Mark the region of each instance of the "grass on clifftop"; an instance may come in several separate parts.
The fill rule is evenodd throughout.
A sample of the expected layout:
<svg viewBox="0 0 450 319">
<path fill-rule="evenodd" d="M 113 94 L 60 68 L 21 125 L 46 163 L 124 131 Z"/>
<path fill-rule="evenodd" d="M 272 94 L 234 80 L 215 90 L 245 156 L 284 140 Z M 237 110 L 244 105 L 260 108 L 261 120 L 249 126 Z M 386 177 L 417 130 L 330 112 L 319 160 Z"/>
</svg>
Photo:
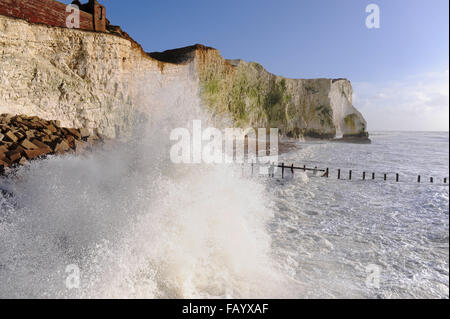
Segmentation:
<svg viewBox="0 0 450 319">
<path fill-rule="evenodd" d="M 238 126 L 243 127 L 265 127 L 270 125 L 273 127 L 281 127 L 286 125 L 288 121 L 287 107 L 291 101 L 291 96 L 288 94 L 285 79 L 278 79 L 270 77 L 266 71 L 256 63 L 250 64 L 243 64 L 238 67 L 231 73 L 224 72 L 217 68 L 214 70 L 208 69 L 204 71 L 201 77 L 202 87 L 202 97 L 214 113 L 219 114 L 230 114 L 234 123 Z"/>
<path fill-rule="evenodd" d="M 312 80 L 291 80 L 276 76 L 266 71 L 260 64 L 243 62 L 233 65 L 223 59 L 217 51 L 199 51 L 199 70 L 202 100 L 215 116 L 232 120 L 235 126 L 245 128 L 254 127 L 252 128 L 277 127 L 282 135 L 292 137 L 298 137 L 311 135 L 327 137 L 333 137 L 336 132 L 333 120 L 333 114 L 331 109 L 318 94 L 322 88 L 323 82 Z"/>
</svg>

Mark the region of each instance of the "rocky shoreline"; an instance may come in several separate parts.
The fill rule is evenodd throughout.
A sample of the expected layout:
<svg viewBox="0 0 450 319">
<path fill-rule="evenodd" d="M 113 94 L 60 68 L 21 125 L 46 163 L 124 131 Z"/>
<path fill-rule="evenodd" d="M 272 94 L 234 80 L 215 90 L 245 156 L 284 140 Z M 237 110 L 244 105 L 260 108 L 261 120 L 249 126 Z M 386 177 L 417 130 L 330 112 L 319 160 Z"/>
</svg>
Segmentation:
<svg viewBox="0 0 450 319">
<path fill-rule="evenodd" d="M 60 122 L 52 120 L 45 120 L 35 116 L 2 114 L 0 117 L 0 173 L 2 176 L 7 168 L 13 168 L 25 164 L 30 161 L 43 158 L 49 155 L 61 155 L 67 153 L 80 153 L 98 143 L 103 142 L 103 138 L 95 134 L 84 128 L 80 129 L 61 127 Z"/>
</svg>

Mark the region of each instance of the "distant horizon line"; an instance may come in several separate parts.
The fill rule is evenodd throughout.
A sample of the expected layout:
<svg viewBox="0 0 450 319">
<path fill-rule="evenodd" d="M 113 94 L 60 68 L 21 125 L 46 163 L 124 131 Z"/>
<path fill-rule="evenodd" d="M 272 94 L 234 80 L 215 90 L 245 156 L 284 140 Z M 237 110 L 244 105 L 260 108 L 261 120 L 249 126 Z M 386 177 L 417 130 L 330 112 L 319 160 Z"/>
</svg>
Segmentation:
<svg viewBox="0 0 450 319">
<path fill-rule="evenodd" d="M 368 131 L 369 135 L 371 133 L 386 132 L 390 132 L 411 133 L 449 133 L 449 130 L 445 131 L 441 130 L 403 130 L 370 130 Z"/>
</svg>

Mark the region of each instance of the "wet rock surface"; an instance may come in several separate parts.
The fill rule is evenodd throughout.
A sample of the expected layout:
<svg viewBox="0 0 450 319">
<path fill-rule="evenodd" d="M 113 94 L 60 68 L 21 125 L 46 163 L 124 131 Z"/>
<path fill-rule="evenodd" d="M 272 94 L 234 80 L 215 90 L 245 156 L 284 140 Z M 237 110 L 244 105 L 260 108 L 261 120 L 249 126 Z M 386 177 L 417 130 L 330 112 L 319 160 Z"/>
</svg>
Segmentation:
<svg viewBox="0 0 450 319">
<path fill-rule="evenodd" d="M 50 155 L 61 155 L 69 152 L 76 153 L 80 153 L 90 148 L 96 144 L 103 142 L 102 138 L 86 129 L 65 128 L 61 126 L 59 121 L 47 120 L 34 116 L 2 114 L 0 117 L 0 173 L 3 174 L 6 168 L 11 168 Z"/>
</svg>

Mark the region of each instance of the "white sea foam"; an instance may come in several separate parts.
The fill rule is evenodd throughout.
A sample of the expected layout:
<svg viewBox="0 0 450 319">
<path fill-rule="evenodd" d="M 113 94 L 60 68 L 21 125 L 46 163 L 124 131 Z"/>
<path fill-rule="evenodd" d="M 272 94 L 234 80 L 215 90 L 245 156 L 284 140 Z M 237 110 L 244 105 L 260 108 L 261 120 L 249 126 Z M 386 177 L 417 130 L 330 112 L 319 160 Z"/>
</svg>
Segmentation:
<svg viewBox="0 0 450 319">
<path fill-rule="evenodd" d="M 66 156 L 37 161 L 16 171 L 14 176 L 0 179 L 0 243 L 0 297 L 154 298 L 231 297 L 237 298 L 276 297 L 304 298 L 311 297 L 332 298 L 343 297 L 374 298 L 423 297 L 448 298 L 448 185 L 416 185 L 416 175 L 443 177 L 448 174 L 448 133 L 411 134 L 387 133 L 373 134 L 373 145 L 314 143 L 298 143 L 299 148 L 281 156 L 283 162 L 331 168 L 329 179 L 297 172 L 293 179 L 287 169 L 285 180 L 250 177 L 249 167 L 242 178 L 241 167 L 221 165 L 173 165 L 169 160 L 169 135 L 172 128 L 182 127 L 196 118 L 202 118 L 195 95 L 175 99 L 173 93 L 183 89 L 168 86 L 156 102 L 149 103 L 151 118 L 128 143 L 111 145 L 107 150 L 99 150 L 82 157 Z M 379 173 L 400 171 L 402 183 L 358 180 L 359 173 L 370 168 Z M 80 289 L 69 290 L 66 285 L 67 265 L 77 265 L 81 272 Z M 382 270 L 379 289 L 368 288 L 366 268 L 374 264 Z M 335 174 L 337 168 L 354 170 L 354 181 L 337 181 Z"/>
<path fill-rule="evenodd" d="M 307 185 L 298 178 L 289 182 L 289 171 L 284 182 L 268 180 L 268 198 L 274 211 L 275 218 L 270 225 L 275 257 L 284 267 L 286 272 L 302 284 L 302 289 L 298 291 L 297 297 L 366 298 L 448 298 L 449 254 L 449 186 L 442 181 L 448 174 L 449 152 L 448 133 L 383 132 L 370 134 L 374 142 L 370 145 L 312 142 L 298 144 L 299 148 L 281 156 L 280 160 L 287 164 L 294 163 L 311 167 L 330 168 L 330 178 L 313 177 L 310 173 Z M 368 268 L 381 268 L 379 288 L 367 287 Z M 372 172 L 376 172 L 376 180 L 361 180 L 364 170 L 370 177 Z M 347 181 L 349 169 L 354 171 L 352 181 Z M 342 170 L 342 180 L 337 179 L 337 168 Z M 400 173 L 400 183 L 395 183 L 395 173 Z M 423 175 L 422 184 L 417 183 L 417 174 Z M 434 177 L 435 183 L 429 183 L 429 177 Z M 384 173 L 388 173 L 386 182 L 383 177 Z"/>
<path fill-rule="evenodd" d="M 233 166 L 213 166 L 175 165 L 169 162 L 170 129 L 184 125 L 200 114 L 196 98 L 174 99 L 171 93 L 181 88 L 168 86 L 157 101 L 171 101 L 152 105 L 151 119 L 138 130 L 138 135 L 124 144 L 112 144 L 105 150 L 98 150 L 81 158 L 69 155 L 35 162 L 19 169 L 10 178 L 0 180 L 0 187 L 14 197 L 2 196 L 0 220 L 0 298 L 9 297 L 165 298 L 222 297 L 289 297 L 288 287 L 283 276 L 279 273 L 271 256 L 271 239 L 266 226 L 274 215 L 265 202 L 264 186 L 256 181 L 242 179 Z M 65 271 L 68 265 L 77 265 L 81 272 L 80 289 L 68 290 L 65 284 L 68 275 Z"/>
</svg>

